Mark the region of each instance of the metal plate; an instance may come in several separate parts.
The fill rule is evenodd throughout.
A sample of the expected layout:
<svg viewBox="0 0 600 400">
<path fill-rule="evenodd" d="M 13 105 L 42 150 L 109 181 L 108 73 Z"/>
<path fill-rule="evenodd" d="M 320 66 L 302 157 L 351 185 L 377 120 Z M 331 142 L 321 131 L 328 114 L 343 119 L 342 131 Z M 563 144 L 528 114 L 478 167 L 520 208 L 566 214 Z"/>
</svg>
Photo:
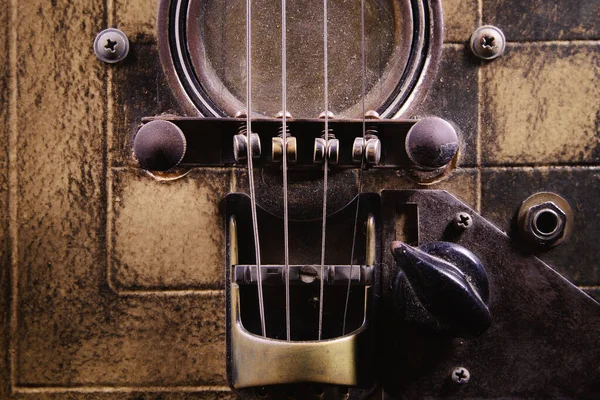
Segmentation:
<svg viewBox="0 0 600 400">
<path fill-rule="evenodd" d="M 194 114 L 200 113 L 206 116 L 230 116 L 246 108 L 246 52 L 245 1 L 229 2 L 186 0 L 162 0 L 158 22 L 162 64 L 170 76 L 170 81 L 180 101 Z M 443 25 L 439 1 L 394 0 L 365 2 L 365 70 L 366 110 L 374 109 L 387 118 L 405 111 L 431 81 L 440 55 Z M 322 3 L 315 1 L 291 2 L 288 14 L 288 109 L 296 118 L 315 118 L 324 110 L 323 73 L 323 42 Z M 360 2 L 344 3 L 334 2 L 329 5 L 328 43 L 329 61 L 329 110 L 342 117 L 360 117 L 362 112 L 361 23 Z M 280 3 L 273 0 L 255 0 L 253 6 L 252 39 L 253 111 L 259 115 L 274 116 L 281 109 L 281 48 Z"/>
<path fill-rule="evenodd" d="M 381 370 L 388 399 L 423 398 L 596 398 L 600 390 L 599 348 L 600 305 L 537 258 L 518 249 L 510 238 L 464 204 L 445 191 L 386 191 L 382 192 L 383 234 L 385 244 L 399 239 L 413 245 L 442 241 L 454 242 L 469 249 L 481 260 L 487 271 L 490 283 L 490 306 L 492 325 L 483 335 L 475 339 L 451 338 L 421 330 L 401 320 L 394 309 L 392 287 L 398 270 L 389 250 L 383 253 L 382 297 L 384 301 L 380 331 L 384 334 Z M 448 228 L 457 212 L 467 212 L 473 219 L 472 227 L 461 233 Z M 452 371 L 459 366 L 467 367 L 471 376 L 469 383 L 463 386 L 454 384 L 451 378 Z"/>
</svg>

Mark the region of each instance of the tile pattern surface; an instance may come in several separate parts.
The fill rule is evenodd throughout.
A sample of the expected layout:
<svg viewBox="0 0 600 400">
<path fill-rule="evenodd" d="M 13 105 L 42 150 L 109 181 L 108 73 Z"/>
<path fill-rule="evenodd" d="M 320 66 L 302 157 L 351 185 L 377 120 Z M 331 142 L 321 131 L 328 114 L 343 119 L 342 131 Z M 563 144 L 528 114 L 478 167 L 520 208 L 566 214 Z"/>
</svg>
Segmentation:
<svg viewBox="0 0 600 400">
<path fill-rule="evenodd" d="M 0 9 L 0 51 L 7 67 L 0 74 L 0 310 L 0 398 L 105 399 L 215 399 L 232 398 L 225 379 L 225 339 L 222 264 L 224 248 L 220 200 L 228 190 L 245 190 L 244 175 L 217 170 L 195 170 L 182 179 L 165 183 L 139 171 L 131 152 L 132 139 L 143 115 L 182 114 L 169 91 L 157 56 L 156 25 L 157 0 L 10 1 Z M 600 117 L 598 109 L 600 66 L 600 1 L 444 0 L 446 27 L 444 58 L 435 84 L 417 115 L 440 115 L 458 125 L 464 145 L 459 171 L 434 187 L 449 190 L 509 233 L 519 203 L 538 190 L 556 191 L 568 199 L 576 212 L 576 227 L 570 242 L 539 257 L 596 298 L 600 298 L 600 270 L 597 243 Z M 470 56 L 466 43 L 480 21 L 500 25 L 510 42 L 504 58 L 483 64 Z M 133 49 L 127 61 L 110 67 L 97 61 L 90 47 L 97 31 L 115 25 L 128 33 Z M 365 175 L 366 189 L 417 187 L 401 173 L 373 171 Z"/>
</svg>

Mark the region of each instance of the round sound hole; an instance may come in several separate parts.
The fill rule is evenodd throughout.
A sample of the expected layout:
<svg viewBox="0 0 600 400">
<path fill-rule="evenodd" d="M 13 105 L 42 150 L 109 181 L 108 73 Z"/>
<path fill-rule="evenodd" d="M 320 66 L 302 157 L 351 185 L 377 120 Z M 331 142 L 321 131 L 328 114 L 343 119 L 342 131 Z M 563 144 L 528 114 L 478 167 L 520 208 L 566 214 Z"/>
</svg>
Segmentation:
<svg viewBox="0 0 600 400">
<path fill-rule="evenodd" d="M 441 47 L 441 8 L 437 1 L 407 0 L 364 0 L 364 40 L 361 19 L 361 2 L 346 2 L 332 1 L 328 3 L 327 52 L 329 110 L 339 117 L 362 117 L 364 87 L 365 110 L 377 110 L 384 118 L 399 115 L 423 92 L 437 61 Z M 246 0 L 221 1 L 217 0 L 164 0 L 159 14 L 161 58 L 177 96 L 190 112 L 207 116 L 230 116 L 247 109 L 246 38 Z M 295 118 L 316 118 L 325 110 L 323 1 L 310 0 L 287 2 L 287 61 L 286 65 L 287 109 Z M 253 0 L 251 26 L 251 69 L 252 111 L 259 116 L 274 117 L 282 109 L 282 41 L 280 0 Z M 363 75 L 363 42 L 364 46 L 364 80 Z"/>
</svg>

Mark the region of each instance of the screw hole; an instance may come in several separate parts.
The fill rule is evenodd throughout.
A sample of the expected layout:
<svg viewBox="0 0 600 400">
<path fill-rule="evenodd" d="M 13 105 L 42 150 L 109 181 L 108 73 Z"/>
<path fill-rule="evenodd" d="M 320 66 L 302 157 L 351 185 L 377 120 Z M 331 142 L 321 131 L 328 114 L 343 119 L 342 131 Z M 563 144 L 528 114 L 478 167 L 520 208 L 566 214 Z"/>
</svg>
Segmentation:
<svg viewBox="0 0 600 400">
<path fill-rule="evenodd" d="M 535 216 L 534 221 L 534 229 L 542 235 L 547 236 L 554 234 L 558 230 L 559 224 L 559 218 L 557 214 L 553 211 L 549 210 L 542 210 Z"/>
</svg>

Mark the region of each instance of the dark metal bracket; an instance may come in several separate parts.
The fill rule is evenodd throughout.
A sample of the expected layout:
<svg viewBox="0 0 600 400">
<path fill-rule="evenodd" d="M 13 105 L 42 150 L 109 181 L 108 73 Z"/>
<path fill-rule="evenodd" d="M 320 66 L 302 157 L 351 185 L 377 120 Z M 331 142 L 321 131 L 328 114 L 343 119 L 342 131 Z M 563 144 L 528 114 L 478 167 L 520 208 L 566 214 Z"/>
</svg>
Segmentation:
<svg viewBox="0 0 600 400">
<path fill-rule="evenodd" d="M 176 117 L 150 117 L 142 119 L 142 124 L 158 120 L 171 122 L 179 128 L 185 137 L 186 150 L 179 166 L 230 166 L 239 165 L 234 157 L 233 139 L 246 124 L 246 118 L 198 118 Z M 378 168 L 406 168 L 410 163 L 405 150 L 405 139 L 409 130 L 418 121 L 414 120 L 367 119 L 365 124 L 370 131 L 377 132 L 377 136 L 381 141 L 382 154 Z M 316 167 L 313 161 L 315 139 L 322 136 L 324 128 L 324 119 L 291 119 L 286 122 L 290 134 L 297 139 L 297 163 L 290 164 L 290 168 Z M 363 119 L 330 119 L 328 124 L 331 135 L 339 140 L 339 159 L 336 168 L 360 168 L 362 163 L 353 160 L 352 151 L 355 138 L 363 136 Z M 280 167 L 280 163 L 272 161 L 272 138 L 281 135 L 282 120 L 274 118 L 258 118 L 252 120 L 252 131 L 259 136 L 261 145 L 261 156 L 255 162 L 260 165 L 267 166 L 271 165 Z"/>
<path fill-rule="evenodd" d="M 600 357 L 600 305 L 537 258 L 524 252 L 503 232 L 447 192 L 430 190 L 384 190 L 380 196 L 368 195 L 376 219 L 382 223 L 381 240 L 376 240 L 376 255 L 373 269 L 370 262 L 357 262 L 354 269 L 362 273 L 352 277 L 352 289 L 364 290 L 366 316 L 373 310 L 368 329 L 353 329 L 351 334 L 322 341 L 289 343 L 262 337 L 240 328 L 244 311 L 240 298 L 244 289 L 256 292 L 257 273 L 247 250 L 244 262 L 232 250 L 239 247 L 235 215 L 243 216 L 247 201 L 246 195 L 231 194 L 226 199 L 228 251 L 227 263 L 228 339 L 228 380 L 242 398 L 252 398 L 265 391 L 269 398 L 288 398 L 291 390 L 296 398 L 312 397 L 319 390 L 326 399 L 348 395 L 352 399 L 364 398 L 380 384 L 388 399 L 432 397 L 471 398 L 564 398 L 591 399 L 600 392 L 598 361 Z M 442 242 L 468 249 L 481 261 L 489 279 L 489 295 L 485 300 L 492 317 L 491 326 L 475 337 L 464 337 L 423 322 L 414 308 L 399 306 L 398 302 L 408 299 L 396 285 L 401 272 L 387 247 L 395 240 L 413 246 Z M 242 378 L 239 368 L 254 359 L 265 360 L 272 351 L 279 353 L 279 365 L 285 365 L 285 374 L 266 372 Z M 315 288 L 315 266 L 308 263 L 297 263 L 291 267 L 292 288 Z M 325 278 L 329 288 L 347 287 L 349 266 L 330 260 Z M 261 272 L 265 290 L 281 287 L 283 274 L 281 264 L 269 262 Z M 457 214 L 470 216 L 469 226 L 458 227 L 455 220 Z M 253 352 L 240 352 L 239 343 L 245 343 Z M 262 226 L 273 225 L 266 216 Z M 298 362 L 315 367 L 299 368 Z M 365 222 L 366 209 L 359 217 Z M 326 358 L 335 353 L 334 359 Z"/>
<path fill-rule="evenodd" d="M 373 391 L 373 339 L 375 296 L 379 289 L 379 195 L 363 194 L 358 215 L 360 231 L 357 237 L 357 251 L 352 265 L 338 263 L 346 258 L 349 262 L 348 241 L 344 239 L 327 254 L 324 276 L 320 277 L 320 265 L 307 263 L 290 265 L 290 284 L 294 298 L 291 309 L 301 316 L 300 322 L 292 323 L 294 338 L 289 342 L 279 334 L 281 327 L 277 320 L 277 305 L 284 302 L 283 292 L 286 267 L 280 264 L 269 263 L 262 265 L 260 276 L 254 263 L 252 235 L 248 235 L 249 221 L 249 198 L 243 194 L 229 194 L 225 200 L 227 243 L 227 261 L 226 265 L 228 377 L 231 387 L 243 398 L 253 398 L 263 392 L 269 393 L 269 398 L 286 398 L 291 391 L 301 398 L 321 392 L 327 396 L 351 392 L 353 398 Z M 325 300 L 329 308 L 325 315 L 323 340 L 313 339 L 314 330 L 306 327 L 314 323 L 314 305 L 308 308 L 303 307 L 301 299 L 311 300 L 318 292 L 321 278 L 326 288 Z M 255 297 L 259 276 L 262 280 L 265 298 L 275 295 L 267 317 L 267 337 L 261 336 L 253 324 L 256 314 L 254 309 L 258 307 Z M 357 203 L 356 199 L 344 209 L 328 217 L 328 222 L 336 232 L 328 232 L 335 237 L 350 236 Z M 262 238 L 271 237 L 270 230 L 280 231 L 279 218 L 262 210 L 258 210 L 259 230 L 263 227 Z M 341 332 L 343 303 L 349 282 L 351 286 L 349 309 L 353 319 L 349 320 L 347 333 Z M 303 230 L 310 237 L 311 228 L 320 226 L 321 221 L 291 221 L 291 231 Z M 280 244 L 266 242 L 264 249 L 271 261 L 278 258 L 268 248 L 278 248 Z M 291 255 L 303 261 L 305 251 Z"/>
<path fill-rule="evenodd" d="M 509 237 L 452 195 L 442 191 L 415 190 L 401 191 L 382 191 L 383 244 L 387 246 L 396 240 L 415 246 L 441 241 L 458 244 L 474 253 L 486 268 L 490 284 L 489 304 L 493 322 L 486 332 L 474 339 L 458 338 L 432 331 L 414 322 L 419 316 L 398 313 L 397 294 L 393 292 L 394 282 L 400 272 L 390 251 L 383 251 L 382 288 L 382 317 L 378 332 L 383 336 L 377 343 L 385 343 L 377 350 L 385 357 L 380 364 L 386 398 L 393 399 L 416 398 L 561 398 L 593 399 L 600 393 L 600 305 L 536 257 L 523 253 Z M 471 223 L 467 229 L 456 229 L 453 219 L 459 213 L 470 216 Z M 454 371 L 462 374 L 454 379 Z"/>
</svg>

